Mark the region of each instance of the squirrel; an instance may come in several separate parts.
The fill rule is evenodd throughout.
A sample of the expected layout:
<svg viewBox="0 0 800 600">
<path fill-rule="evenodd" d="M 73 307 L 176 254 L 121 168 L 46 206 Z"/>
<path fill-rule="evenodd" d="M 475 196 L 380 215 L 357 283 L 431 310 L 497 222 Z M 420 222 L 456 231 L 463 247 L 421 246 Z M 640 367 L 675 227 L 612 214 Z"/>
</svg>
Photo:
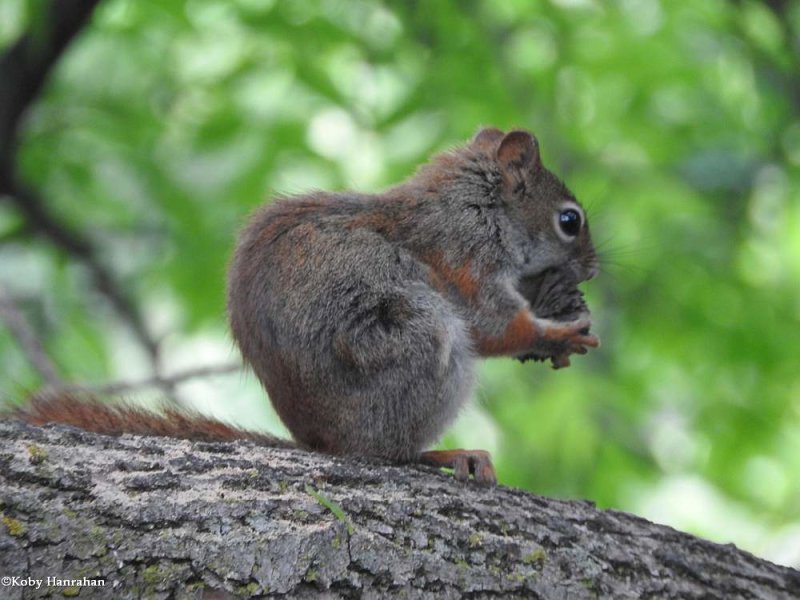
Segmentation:
<svg viewBox="0 0 800 600">
<path fill-rule="evenodd" d="M 330 454 L 371 457 L 398 463 L 416 462 L 453 469 L 456 477 L 494 485 L 497 476 L 488 453 L 480 450 L 428 450 L 472 396 L 477 357 L 551 358 L 554 368 L 569 366 L 569 356 L 599 345 L 578 291 L 567 295 L 564 320 L 532 313 L 537 279 L 563 294 L 567 286 L 551 284 L 559 272 L 576 285 L 597 275 L 598 263 L 584 210 L 562 181 L 542 164 L 537 138 L 527 131 L 484 128 L 465 146 L 436 156 L 408 180 L 379 194 L 315 192 L 297 197 L 283 197 L 257 210 L 243 230 L 228 272 L 227 307 L 232 333 L 244 359 L 262 383 L 277 412 L 299 447 Z M 218 439 L 247 438 L 265 442 L 265 437 L 174 413 L 161 417 L 144 417 L 134 409 L 111 409 L 97 403 L 78 408 L 74 401 L 52 399 L 35 401 L 28 420 L 39 423 L 55 420 L 106 433 L 133 432 Z"/>
</svg>

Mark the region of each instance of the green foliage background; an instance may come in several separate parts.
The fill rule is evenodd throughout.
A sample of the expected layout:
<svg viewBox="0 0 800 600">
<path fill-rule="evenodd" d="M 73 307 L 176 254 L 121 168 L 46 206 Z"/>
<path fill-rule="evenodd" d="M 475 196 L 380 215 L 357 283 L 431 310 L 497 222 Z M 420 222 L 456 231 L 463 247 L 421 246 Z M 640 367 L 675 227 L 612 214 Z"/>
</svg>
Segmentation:
<svg viewBox="0 0 800 600">
<path fill-rule="evenodd" d="M 20 155 L 20 170 L 62 220 L 96 242 L 161 339 L 168 369 L 235 359 L 225 326 L 223 278 L 233 239 L 249 211 L 276 192 L 293 193 L 315 188 L 379 190 L 409 175 L 428 155 L 469 138 L 480 125 L 529 128 L 538 135 L 545 160 L 585 203 L 604 258 L 604 274 L 585 286 L 603 345 L 562 372 L 505 359 L 483 366 L 478 405 L 466 413 L 444 443 L 491 448 L 503 482 L 545 494 L 593 499 L 598 505 L 629 510 L 720 541 L 731 541 L 782 563 L 800 565 L 800 62 L 800 2 L 785 2 L 781 13 L 758 1 L 618 0 L 377 2 L 226 0 L 106 0 L 64 58 L 28 119 Z M 147 374 L 143 353 L 91 285 L 83 269 L 30 233 L 10 203 L 0 203 L 0 280 L 13 290 L 66 380 L 98 382 Z M 279 427 L 252 378 L 238 376 L 185 386 L 179 393 L 209 411 L 251 426 Z M 0 392 L 15 400 L 41 383 L 12 337 L 0 328 Z M 0 45 L 5 46 L 26 30 L 36 3 L 0 0 Z"/>
</svg>

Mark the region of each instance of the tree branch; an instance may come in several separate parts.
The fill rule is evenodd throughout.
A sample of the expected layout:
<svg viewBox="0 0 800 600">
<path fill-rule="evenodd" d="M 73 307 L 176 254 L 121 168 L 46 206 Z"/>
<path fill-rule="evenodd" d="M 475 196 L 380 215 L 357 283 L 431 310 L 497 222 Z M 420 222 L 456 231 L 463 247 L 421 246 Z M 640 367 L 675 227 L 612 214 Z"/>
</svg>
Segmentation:
<svg viewBox="0 0 800 600">
<path fill-rule="evenodd" d="M 150 357 L 154 370 L 158 372 L 158 343 L 150 335 L 137 309 L 123 291 L 110 270 L 105 267 L 91 241 L 58 220 L 48 209 L 38 192 L 22 183 L 16 172 L 16 157 L 22 123 L 26 112 L 37 97 L 53 68 L 69 44 L 88 21 L 99 0 L 53 0 L 43 9 L 33 31 L 29 31 L 0 56 L 0 127 L 0 200 L 10 201 L 24 217 L 29 228 L 80 263 L 89 271 L 95 288 L 109 301 L 117 313 L 129 326 Z"/>
<path fill-rule="evenodd" d="M 41 345 L 37 337 L 22 313 L 18 308 L 11 295 L 4 287 L 0 285 L 0 315 L 13 335 L 18 341 L 21 349 L 31 364 L 39 373 L 47 385 L 60 388 L 63 384 L 55 367 Z"/>
<path fill-rule="evenodd" d="M 242 364 L 238 363 L 201 367 L 190 369 L 168 376 L 156 376 L 136 381 L 130 381 L 114 382 L 96 385 L 86 385 L 64 384 L 56 387 L 61 390 L 80 392 L 85 392 L 93 396 L 100 397 L 123 394 L 138 390 L 147 388 L 174 389 L 180 384 L 189 380 L 229 374 L 243 369 Z"/>
<path fill-rule="evenodd" d="M 510 488 L 484 488 L 423 467 L 386 465 L 255 445 L 251 442 L 213 443 L 136 436 L 108 437 L 61 426 L 38 428 L 11 421 L 0 421 L 0 574 L 42 580 L 41 588 L 7 588 L 4 598 L 68 595 L 62 586 L 45 583 L 48 578 L 104 581 L 104 586 L 80 587 L 80 598 L 179 597 L 336 597 L 481 598 L 744 598 L 797 599 L 800 592 L 800 572 L 766 562 L 731 546 L 715 544 L 619 511 L 603 511 L 586 502 L 548 499 Z"/>
<path fill-rule="evenodd" d="M 99 0 L 54 0 L 42 8 L 34 25 L 35 30 L 25 34 L 0 57 L 0 80 L 4 83 L 0 88 L 0 180 L 0 192 L 10 193 L 16 148 L 21 119 L 28 108 L 39 94 L 46 79 L 68 45 L 87 22 Z"/>
</svg>

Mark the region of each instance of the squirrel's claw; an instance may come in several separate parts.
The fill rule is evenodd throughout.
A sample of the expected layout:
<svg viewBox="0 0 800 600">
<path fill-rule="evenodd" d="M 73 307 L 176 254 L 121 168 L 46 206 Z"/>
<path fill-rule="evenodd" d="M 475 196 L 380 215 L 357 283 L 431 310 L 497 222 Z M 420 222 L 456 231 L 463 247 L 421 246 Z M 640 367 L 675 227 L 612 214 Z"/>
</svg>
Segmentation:
<svg viewBox="0 0 800 600">
<path fill-rule="evenodd" d="M 593 347 L 595 348 L 600 346 L 600 341 L 598 337 L 592 334 L 581 334 L 572 339 L 571 342 L 572 344 L 581 348 L 585 351 L 581 352 L 578 352 L 583 354 L 586 353 L 585 347 Z"/>
<path fill-rule="evenodd" d="M 475 482 L 486 485 L 496 485 L 497 480 L 495 470 L 488 452 L 481 450 L 468 450 L 458 449 L 454 450 L 428 451 L 422 453 L 419 458 L 419 463 L 441 468 L 452 468 L 456 479 L 460 481 L 466 481 L 472 473 Z"/>
<path fill-rule="evenodd" d="M 589 332 L 591 321 L 587 318 L 581 318 L 574 321 L 566 322 L 559 322 L 548 319 L 537 319 L 537 325 L 541 334 L 540 338 L 545 348 L 558 349 L 550 356 L 553 369 L 565 368 L 571 365 L 569 357 L 572 354 L 586 354 L 589 348 L 597 348 L 600 344 L 599 338 Z"/>
</svg>

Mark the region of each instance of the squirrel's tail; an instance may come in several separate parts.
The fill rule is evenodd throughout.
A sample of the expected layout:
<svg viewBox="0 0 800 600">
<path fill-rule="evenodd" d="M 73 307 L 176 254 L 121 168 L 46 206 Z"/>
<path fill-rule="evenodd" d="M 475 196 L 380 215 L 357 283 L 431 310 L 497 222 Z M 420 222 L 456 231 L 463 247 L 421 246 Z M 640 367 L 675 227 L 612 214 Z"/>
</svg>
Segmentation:
<svg viewBox="0 0 800 600">
<path fill-rule="evenodd" d="M 87 431 L 110 435 L 132 434 L 169 437 L 203 441 L 221 441 L 250 440 L 262 445 L 274 447 L 296 447 L 292 442 L 263 433 L 238 428 L 193 412 L 168 408 L 160 413 L 149 411 L 126 404 L 102 402 L 91 396 L 67 391 L 50 391 L 33 394 L 29 404 L 14 411 L 11 416 L 33 425 L 44 425 L 50 423 L 58 423 L 73 426 Z"/>
</svg>

